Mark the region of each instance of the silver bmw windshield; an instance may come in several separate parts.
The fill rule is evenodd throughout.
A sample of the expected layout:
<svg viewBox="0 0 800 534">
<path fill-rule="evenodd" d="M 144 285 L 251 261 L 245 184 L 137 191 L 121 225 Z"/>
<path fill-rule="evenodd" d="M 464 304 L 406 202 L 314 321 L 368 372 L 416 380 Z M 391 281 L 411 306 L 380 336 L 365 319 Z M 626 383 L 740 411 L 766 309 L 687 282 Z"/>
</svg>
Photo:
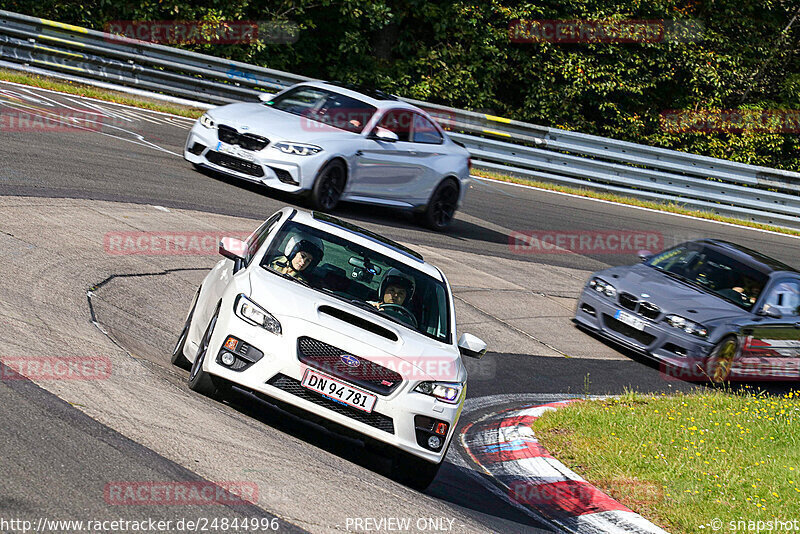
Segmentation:
<svg viewBox="0 0 800 534">
<path fill-rule="evenodd" d="M 422 272 L 372 250 L 318 229 L 289 220 L 282 228 L 265 253 L 261 266 L 269 271 L 340 299 L 369 312 L 383 317 L 442 342 L 450 343 L 449 294 L 445 284 Z"/>
</svg>

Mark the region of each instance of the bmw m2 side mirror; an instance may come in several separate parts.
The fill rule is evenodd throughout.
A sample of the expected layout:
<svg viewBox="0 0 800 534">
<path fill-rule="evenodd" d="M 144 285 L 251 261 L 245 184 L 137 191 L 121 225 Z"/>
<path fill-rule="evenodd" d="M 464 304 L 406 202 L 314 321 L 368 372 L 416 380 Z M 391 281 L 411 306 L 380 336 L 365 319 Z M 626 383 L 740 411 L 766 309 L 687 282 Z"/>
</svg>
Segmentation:
<svg viewBox="0 0 800 534">
<path fill-rule="evenodd" d="M 651 251 L 645 250 L 638 250 L 637 254 L 639 258 L 642 262 L 647 261 L 652 255 Z"/>
<path fill-rule="evenodd" d="M 223 237 L 219 244 L 219 253 L 223 256 L 234 261 L 234 273 L 238 272 L 244 264 L 244 259 L 247 247 L 246 243 L 238 239 L 229 237 Z"/>
<path fill-rule="evenodd" d="M 483 357 L 487 349 L 487 345 L 484 341 L 473 335 L 468 333 L 463 333 L 458 342 L 459 350 L 462 356 L 465 356 L 478 359 Z"/>
<path fill-rule="evenodd" d="M 369 136 L 369 138 L 374 140 L 388 142 L 396 142 L 400 139 L 397 134 L 388 129 L 378 126 L 372 132 Z"/>
</svg>

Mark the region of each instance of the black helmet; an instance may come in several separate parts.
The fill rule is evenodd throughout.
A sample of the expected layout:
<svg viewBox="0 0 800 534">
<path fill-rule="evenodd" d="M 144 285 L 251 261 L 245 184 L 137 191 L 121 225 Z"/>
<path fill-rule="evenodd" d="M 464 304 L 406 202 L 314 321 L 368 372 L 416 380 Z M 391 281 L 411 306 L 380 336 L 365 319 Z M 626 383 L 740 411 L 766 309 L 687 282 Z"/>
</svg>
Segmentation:
<svg viewBox="0 0 800 534">
<path fill-rule="evenodd" d="M 319 262 L 322 258 L 323 254 L 323 246 L 321 242 L 314 238 L 302 238 L 298 236 L 294 236 L 288 240 L 284 249 L 286 258 L 290 263 L 298 252 L 305 252 L 311 255 L 312 259 L 308 266 L 305 270 L 313 269 Z"/>
<path fill-rule="evenodd" d="M 414 278 L 406 274 L 395 268 L 391 268 L 387 272 L 380 285 L 378 299 L 382 299 L 388 286 L 392 285 L 406 289 L 406 301 L 408 301 L 412 298 L 415 288 L 415 283 Z"/>
</svg>

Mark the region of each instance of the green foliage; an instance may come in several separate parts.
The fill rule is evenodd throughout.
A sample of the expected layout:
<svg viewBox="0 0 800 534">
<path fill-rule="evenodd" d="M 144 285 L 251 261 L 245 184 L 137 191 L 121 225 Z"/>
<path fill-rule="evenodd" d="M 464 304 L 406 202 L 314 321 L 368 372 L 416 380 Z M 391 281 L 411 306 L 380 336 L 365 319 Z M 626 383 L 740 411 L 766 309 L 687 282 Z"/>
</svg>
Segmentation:
<svg viewBox="0 0 800 534">
<path fill-rule="evenodd" d="M 800 137 L 797 132 L 778 134 L 753 130 L 742 133 L 675 133 L 663 129 L 659 117 L 664 110 L 749 109 L 800 109 L 800 13 L 795 0 L 545 0 L 536 2 L 489 1 L 353 0 L 210 0 L 194 2 L 183 0 L 87 0 L 79 4 L 61 0 L 0 0 L 0 8 L 99 29 L 112 20 L 236 20 L 291 21 L 300 27 L 299 39 L 293 45 L 264 42 L 241 45 L 185 45 L 192 50 L 311 76 L 367 84 L 405 96 L 488 112 L 530 122 L 767 166 L 800 170 Z M 512 19 L 532 20 L 587 19 L 695 21 L 702 26 L 702 39 L 689 42 L 599 43 L 511 43 L 508 27 Z"/>
</svg>

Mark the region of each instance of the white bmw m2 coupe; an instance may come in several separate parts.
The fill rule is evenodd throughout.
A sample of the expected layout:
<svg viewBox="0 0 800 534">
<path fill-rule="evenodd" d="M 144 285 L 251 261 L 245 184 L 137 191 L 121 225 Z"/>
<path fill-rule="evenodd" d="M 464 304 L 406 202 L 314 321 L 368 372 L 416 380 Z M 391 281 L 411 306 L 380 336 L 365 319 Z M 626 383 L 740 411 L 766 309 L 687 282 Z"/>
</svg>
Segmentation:
<svg viewBox="0 0 800 534">
<path fill-rule="evenodd" d="M 462 202 L 469 183 L 469 152 L 450 138 L 425 111 L 382 92 L 327 82 L 304 82 L 258 102 L 236 103 L 211 109 L 196 122 L 188 135 L 183 157 L 194 165 L 291 193 L 309 195 L 314 208 L 325 211 L 333 210 L 340 200 L 373 204 L 411 210 L 421 223 L 436 230 L 445 228 Z"/>
<path fill-rule="evenodd" d="M 426 488 L 436 475 L 450 443 L 465 399 L 467 374 L 461 356 L 480 358 L 486 351 L 486 343 L 467 333 L 457 339 L 453 299 L 448 282 L 441 270 L 425 262 L 420 254 L 370 231 L 318 212 L 310 213 L 287 207 L 274 214 L 244 242 L 226 237 L 219 245 L 223 258 L 205 278 L 197 293 L 172 356 L 173 363 L 190 370 L 189 388 L 218 398 L 230 391 L 231 384 L 266 396 L 295 411 L 337 424 L 367 439 L 390 447 L 395 477 L 414 488 Z"/>
</svg>

